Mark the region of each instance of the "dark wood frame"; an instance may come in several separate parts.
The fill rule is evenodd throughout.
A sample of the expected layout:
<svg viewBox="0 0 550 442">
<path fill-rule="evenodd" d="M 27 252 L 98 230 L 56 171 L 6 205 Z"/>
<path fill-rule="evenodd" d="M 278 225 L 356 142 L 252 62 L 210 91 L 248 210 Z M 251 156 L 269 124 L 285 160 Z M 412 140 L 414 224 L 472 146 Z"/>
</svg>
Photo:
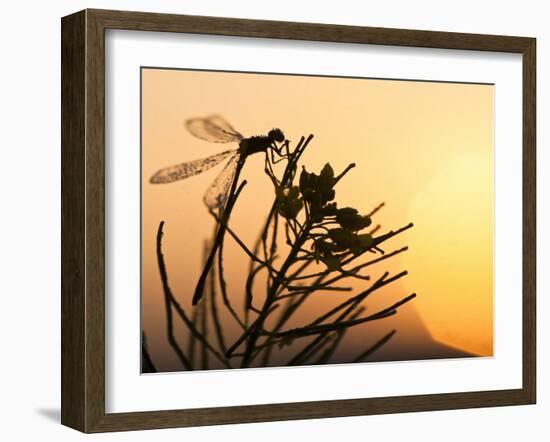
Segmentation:
<svg viewBox="0 0 550 442">
<path fill-rule="evenodd" d="M 535 294 L 536 272 L 536 151 L 536 42 L 534 38 L 346 26 L 100 10 L 85 10 L 62 18 L 62 340 L 62 423 L 84 432 L 97 432 L 315 418 L 527 404 L 536 403 L 536 315 Z M 120 29 L 287 39 L 519 53 L 523 55 L 523 385 L 521 389 L 308 402 L 214 408 L 106 414 L 105 410 L 104 221 L 105 184 L 104 179 L 105 128 L 104 83 L 105 29 Z"/>
</svg>

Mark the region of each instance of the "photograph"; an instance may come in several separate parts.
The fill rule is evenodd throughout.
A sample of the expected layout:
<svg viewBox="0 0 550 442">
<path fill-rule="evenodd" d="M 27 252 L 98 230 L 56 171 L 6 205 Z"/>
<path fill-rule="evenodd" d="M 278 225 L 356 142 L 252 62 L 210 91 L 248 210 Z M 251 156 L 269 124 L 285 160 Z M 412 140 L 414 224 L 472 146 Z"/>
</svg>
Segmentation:
<svg viewBox="0 0 550 442">
<path fill-rule="evenodd" d="M 331 364 L 392 363 L 445 359 L 493 357 L 494 328 L 494 84 L 404 79 L 204 70 L 170 67 L 140 66 L 141 209 L 140 266 L 141 344 L 141 374 L 206 370 L 253 369 Z"/>
</svg>

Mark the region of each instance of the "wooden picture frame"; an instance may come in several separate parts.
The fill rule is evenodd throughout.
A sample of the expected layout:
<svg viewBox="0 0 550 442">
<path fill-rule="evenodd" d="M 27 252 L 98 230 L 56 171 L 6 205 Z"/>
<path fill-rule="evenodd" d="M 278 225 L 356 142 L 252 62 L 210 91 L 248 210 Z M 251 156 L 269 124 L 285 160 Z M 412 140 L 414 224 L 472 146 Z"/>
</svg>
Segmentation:
<svg viewBox="0 0 550 442">
<path fill-rule="evenodd" d="M 84 432 L 96 432 L 332 417 L 527 404 L 535 404 L 536 392 L 535 290 L 536 276 L 536 191 L 535 185 L 536 43 L 534 38 L 316 24 L 100 10 L 86 10 L 62 18 L 62 406 L 61 419 L 63 424 Z M 521 54 L 523 69 L 523 344 L 523 385 L 518 389 L 324 401 L 124 413 L 105 413 L 105 280 L 104 259 L 105 237 L 105 33 L 106 29 L 115 29 L 315 41 L 500 52 Z"/>
</svg>

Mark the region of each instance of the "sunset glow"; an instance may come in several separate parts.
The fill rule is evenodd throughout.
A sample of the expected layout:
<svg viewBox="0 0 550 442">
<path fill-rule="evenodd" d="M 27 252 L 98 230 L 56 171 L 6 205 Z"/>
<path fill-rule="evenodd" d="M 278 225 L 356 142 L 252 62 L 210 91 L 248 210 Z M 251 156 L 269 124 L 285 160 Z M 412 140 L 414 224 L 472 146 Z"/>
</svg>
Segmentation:
<svg viewBox="0 0 550 442">
<path fill-rule="evenodd" d="M 367 213 L 382 202 L 386 204 L 372 220 L 381 225 L 379 234 L 414 222 L 414 227 L 388 242 L 385 252 L 408 245 L 409 250 L 377 268 L 373 273 L 409 271 L 409 275 L 369 301 L 368 308 L 382 307 L 414 292 L 418 297 L 392 317 L 349 333 L 350 346 L 362 344 L 369 329 L 374 339 L 396 328 L 395 352 L 431 340 L 476 356 L 493 356 L 493 85 L 335 78 L 154 69 L 142 69 L 142 322 L 153 357 L 168 370 L 178 365 L 166 342 L 165 309 L 155 247 L 156 233 L 160 220 L 165 221 L 164 251 L 172 289 L 184 307 L 190 309 L 192 293 L 201 270 L 204 241 L 210 238 L 216 225 L 203 204 L 202 195 L 223 166 L 185 180 L 166 185 L 150 185 L 149 178 L 162 167 L 211 155 L 239 145 L 210 143 L 195 138 L 185 130 L 185 119 L 219 113 L 245 136 L 265 134 L 274 127 L 281 128 L 293 145 L 302 135 L 315 134 L 310 146 L 301 160 L 308 170 L 318 172 L 328 162 L 339 172 L 352 162 L 357 165 L 337 186 L 338 201 Z M 265 173 L 262 154 L 248 158 L 242 176 L 248 183 L 231 217 L 231 225 L 246 244 L 253 244 L 275 194 Z M 234 241 L 227 240 L 224 253 L 229 292 L 241 302 L 243 279 L 248 260 Z M 344 296 L 337 293 L 321 297 L 295 320 L 310 318 L 324 311 Z M 352 286 L 359 291 L 365 282 L 356 280 Z M 234 325 L 231 333 L 236 337 L 239 331 Z"/>
</svg>

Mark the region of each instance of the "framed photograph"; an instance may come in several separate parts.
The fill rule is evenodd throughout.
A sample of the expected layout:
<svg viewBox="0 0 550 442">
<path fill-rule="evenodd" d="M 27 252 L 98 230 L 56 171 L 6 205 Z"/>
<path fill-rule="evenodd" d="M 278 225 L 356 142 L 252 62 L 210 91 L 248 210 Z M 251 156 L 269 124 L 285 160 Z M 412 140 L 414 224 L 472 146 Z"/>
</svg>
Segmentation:
<svg viewBox="0 0 550 442">
<path fill-rule="evenodd" d="M 84 432 L 96 432 L 529 404 L 536 403 L 535 311 L 535 42 L 534 38 L 97 10 L 87 10 L 62 18 L 62 423 Z"/>
</svg>

